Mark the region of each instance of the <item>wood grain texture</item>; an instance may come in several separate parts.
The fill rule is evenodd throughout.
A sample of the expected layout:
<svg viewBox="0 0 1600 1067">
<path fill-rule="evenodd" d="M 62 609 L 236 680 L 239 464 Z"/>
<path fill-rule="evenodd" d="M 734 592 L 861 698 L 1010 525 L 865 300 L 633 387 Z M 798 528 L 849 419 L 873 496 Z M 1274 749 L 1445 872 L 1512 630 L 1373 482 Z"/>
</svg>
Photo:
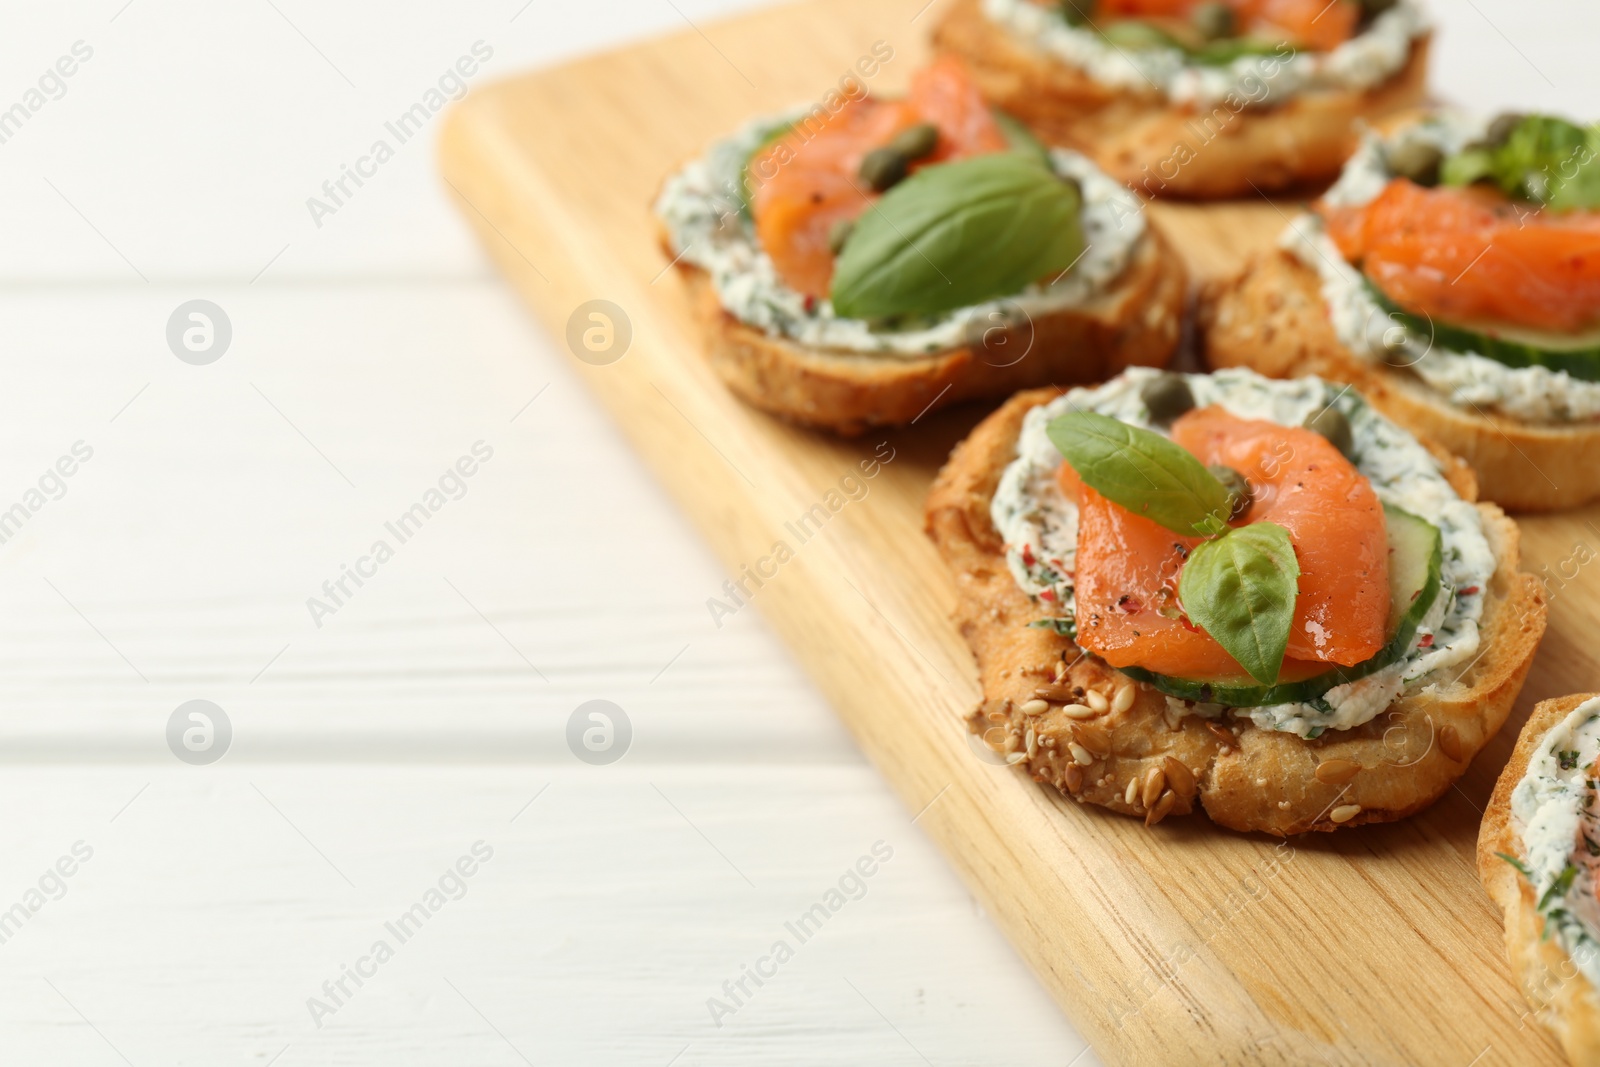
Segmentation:
<svg viewBox="0 0 1600 1067">
<path fill-rule="evenodd" d="M 916 0 L 828 0 L 737 19 L 492 87 L 470 98 L 442 132 L 443 172 L 491 252 L 558 338 L 578 304 L 601 297 L 622 306 L 633 324 L 633 345 L 622 360 L 584 375 L 737 578 L 784 539 L 795 554 L 752 598 L 806 664 L 864 747 L 1107 1063 L 1556 1064 L 1555 1046 L 1520 1020 L 1524 1007 L 1503 960 L 1498 919 L 1478 885 L 1471 858 L 1480 808 L 1532 699 L 1593 685 L 1595 650 L 1576 638 L 1594 625 L 1593 576 L 1585 572 L 1552 591 L 1552 635 L 1508 728 L 1443 802 L 1409 822 L 1285 844 L 1223 833 L 1198 818 L 1148 832 L 1134 821 L 1080 809 L 973 754 L 960 721 L 979 695 L 970 656 L 948 620 L 953 591 L 920 528 L 920 499 L 943 457 L 982 412 L 963 409 L 849 443 L 791 429 L 740 404 L 721 388 L 702 359 L 685 303 L 655 245 L 648 204 L 666 169 L 750 115 L 821 96 L 877 39 L 891 42 L 897 55 L 872 88 L 895 89 L 920 56 Z M 1226 271 L 1276 235 L 1289 208 L 1265 203 L 1219 207 L 1158 207 L 1159 215 L 1200 276 Z M 787 527 L 883 443 L 895 456 L 869 484 L 872 504 L 847 503 L 802 544 Z M 1570 559 L 1577 541 L 1600 546 L 1600 531 L 1581 513 L 1526 524 L 1527 567 Z"/>
</svg>

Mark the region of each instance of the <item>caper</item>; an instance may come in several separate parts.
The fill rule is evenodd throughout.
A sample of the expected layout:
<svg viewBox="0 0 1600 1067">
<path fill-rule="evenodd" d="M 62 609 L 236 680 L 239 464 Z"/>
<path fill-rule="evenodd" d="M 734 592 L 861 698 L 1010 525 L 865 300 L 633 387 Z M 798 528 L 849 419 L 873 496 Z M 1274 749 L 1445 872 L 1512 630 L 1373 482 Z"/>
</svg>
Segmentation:
<svg viewBox="0 0 1600 1067">
<path fill-rule="evenodd" d="M 1430 187 L 1437 185 L 1444 154 L 1438 146 L 1419 140 L 1407 140 L 1389 149 L 1385 154 L 1389 170 L 1396 175 L 1410 180 L 1421 186 Z"/>
<path fill-rule="evenodd" d="M 1484 140 L 1487 145 L 1492 147 L 1504 144 L 1518 125 L 1522 122 L 1525 116 L 1521 114 L 1512 112 L 1506 112 L 1497 116 L 1489 125 Z"/>
<path fill-rule="evenodd" d="M 939 135 L 939 127 L 930 123 L 923 123 L 908 128 L 902 131 L 892 139 L 888 146 L 909 161 L 919 160 L 931 154 L 937 146 Z"/>
<path fill-rule="evenodd" d="M 1230 37 L 1235 33 L 1235 21 L 1233 9 L 1227 3 L 1217 2 L 1206 2 L 1196 6 L 1191 13 L 1191 20 L 1197 31 L 1208 40 L 1215 40 Z"/>
<path fill-rule="evenodd" d="M 1169 423 L 1195 406 L 1193 394 L 1187 382 L 1181 374 L 1161 373 L 1141 385 L 1140 394 L 1153 421 L 1159 423 Z"/>
<path fill-rule="evenodd" d="M 1324 437 L 1340 451 L 1346 458 L 1350 458 L 1353 448 L 1353 434 L 1348 420 L 1344 414 L 1330 405 L 1311 416 L 1304 423 L 1304 427 Z"/>
<path fill-rule="evenodd" d="M 1081 26 L 1087 24 L 1094 13 L 1095 5 L 1095 0 L 1063 0 L 1060 6 L 1065 21 L 1072 26 Z"/>
<path fill-rule="evenodd" d="M 859 170 L 859 176 L 874 192 L 882 192 L 897 184 L 906 177 L 908 169 L 908 160 L 900 153 L 891 147 L 881 147 L 868 152 L 862 160 Z"/>
<path fill-rule="evenodd" d="M 1237 521 L 1247 513 L 1253 503 L 1253 491 L 1248 482 L 1237 470 L 1220 464 L 1212 464 L 1207 468 L 1227 490 L 1229 503 L 1229 521 Z"/>
<path fill-rule="evenodd" d="M 853 219 L 841 218 L 832 223 L 828 232 L 828 246 L 830 253 L 837 257 L 842 251 L 846 243 L 853 232 L 856 224 Z"/>
</svg>

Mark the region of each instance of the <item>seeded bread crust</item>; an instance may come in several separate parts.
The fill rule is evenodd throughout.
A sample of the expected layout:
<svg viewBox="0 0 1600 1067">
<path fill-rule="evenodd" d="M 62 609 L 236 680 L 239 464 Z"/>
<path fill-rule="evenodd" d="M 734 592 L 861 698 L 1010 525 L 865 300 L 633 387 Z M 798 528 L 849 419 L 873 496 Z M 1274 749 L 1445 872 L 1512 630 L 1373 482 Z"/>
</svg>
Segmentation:
<svg viewBox="0 0 1600 1067">
<path fill-rule="evenodd" d="M 1513 511 L 1562 510 L 1600 497 L 1600 426 L 1574 427 L 1534 426 L 1492 413 L 1458 407 L 1434 392 L 1408 371 L 1380 366 L 1355 355 L 1340 342 L 1329 318 L 1316 273 L 1286 252 L 1276 251 L 1257 257 L 1239 276 L 1204 287 L 1199 301 L 1198 324 L 1204 359 L 1211 368 L 1243 366 L 1275 378 L 1311 374 L 1352 384 L 1391 419 L 1464 458 L 1474 469 L 1482 495 Z"/>
<path fill-rule="evenodd" d="M 1598 694 L 1589 693 L 1543 701 L 1535 706 L 1501 775 L 1484 815 L 1477 846 L 1478 868 L 1485 888 L 1504 915 L 1508 956 L 1513 971 L 1539 1023 L 1557 1038 L 1572 1064 L 1600 1064 L 1600 994 L 1554 940 L 1543 938 L 1543 923 L 1538 914 L 1531 885 L 1510 865 L 1495 853 L 1526 858 L 1512 824 L 1511 795 L 1527 770 L 1531 757 L 1548 732 L 1577 707 Z"/>
<path fill-rule="evenodd" d="M 1232 829 L 1286 835 L 1403 818 L 1431 804 L 1464 772 L 1471 759 L 1501 727 L 1519 691 L 1545 624 L 1545 603 L 1536 578 L 1518 571 L 1518 529 L 1495 505 L 1478 504 L 1497 566 L 1484 596 L 1483 654 L 1466 668 L 1395 701 L 1388 711 L 1353 731 L 1331 731 L 1313 741 L 1235 721 L 1207 721 L 1192 715 L 1168 721 L 1166 696 L 1111 669 L 1061 636 L 1027 625 L 1045 616 L 1007 570 L 1002 539 L 990 519 L 990 504 L 1001 474 L 1014 457 L 1026 412 L 1060 394 L 1045 388 L 1019 394 L 979 425 L 954 452 L 934 483 L 926 504 L 926 526 L 957 583 L 956 622 L 976 657 L 984 697 L 968 724 L 1031 775 L 1080 801 L 1147 818 L 1147 825 L 1201 805 L 1214 822 Z M 1055 700 L 1041 714 L 1024 711 L 1038 687 L 1052 683 L 1059 663 L 1069 664 L 1060 685 L 1107 695 L 1108 710 L 1087 720 L 1073 720 Z M 1471 472 L 1452 460 L 1445 475 L 1465 500 L 1476 499 Z M 1092 759 L 1086 766 L 1072 752 L 1074 742 Z M 1160 767 L 1159 786 L 1148 787 Z"/>
<path fill-rule="evenodd" d="M 932 33 L 934 49 L 965 59 L 986 99 L 1028 124 L 1044 141 L 1086 152 L 1107 172 L 1147 195 L 1189 198 L 1218 198 L 1249 195 L 1333 178 L 1357 144 L 1357 123 L 1417 105 L 1424 99 L 1429 38 L 1419 38 L 1405 67 L 1372 91 L 1322 91 L 1300 94 L 1280 106 L 1234 112 L 1226 105 L 1204 110 L 1172 104 L 1153 92 L 1135 92 L 1100 84 L 1081 71 L 1017 38 L 982 14 L 980 0 L 954 0 Z"/>
<path fill-rule="evenodd" d="M 1132 365 L 1165 367 L 1177 349 L 1188 294 L 1186 270 L 1167 239 L 1149 223 L 1128 267 L 1112 286 L 1088 304 L 1033 318 L 1032 346 L 1020 332 L 1001 343 L 970 345 L 918 357 L 862 354 L 816 349 L 749 327 L 723 308 L 706 271 L 680 260 L 676 269 L 684 281 L 714 370 L 733 392 L 750 404 L 796 423 L 853 436 L 878 426 L 905 425 L 925 413 L 969 399 L 1006 396 L 1018 389 L 1050 383 L 1083 383 L 1103 380 Z M 1011 353 L 1026 348 L 1020 360 Z"/>
</svg>

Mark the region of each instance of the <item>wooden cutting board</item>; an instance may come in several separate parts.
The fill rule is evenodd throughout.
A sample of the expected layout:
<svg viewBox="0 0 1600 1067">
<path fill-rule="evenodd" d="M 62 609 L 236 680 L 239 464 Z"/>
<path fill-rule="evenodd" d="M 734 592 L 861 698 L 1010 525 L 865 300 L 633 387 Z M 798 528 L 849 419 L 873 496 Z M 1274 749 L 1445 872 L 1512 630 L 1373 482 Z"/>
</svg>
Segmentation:
<svg viewBox="0 0 1600 1067">
<path fill-rule="evenodd" d="M 1597 571 L 1575 561 L 1600 555 L 1594 509 L 1525 522 L 1525 566 L 1551 568 L 1551 629 L 1509 727 L 1436 807 L 1403 823 L 1280 842 L 1221 831 L 1201 817 L 1169 821 L 1156 829 L 1074 803 L 973 752 L 961 721 L 980 696 L 970 655 L 949 620 L 954 591 L 921 526 L 921 500 L 943 457 L 985 411 L 969 407 L 848 443 L 788 427 L 735 401 L 707 369 L 678 283 L 659 248 L 649 206 L 663 174 L 748 117 L 821 97 L 880 40 L 895 51 L 869 87 L 897 92 L 921 58 L 932 17 L 919 0 L 819 0 L 717 23 L 475 91 L 453 114 L 441 138 L 442 172 L 484 244 L 558 339 L 583 303 L 602 298 L 622 308 L 633 333 L 624 357 L 606 366 L 579 365 L 604 404 L 739 579 L 786 541 L 795 554 L 749 598 L 803 661 L 923 829 L 934 837 L 1073 1021 L 1108 1063 L 1558 1064 L 1556 1046 L 1529 1020 L 1504 958 L 1500 921 L 1478 884 L 1472 855 L 1482 805 L 1533 700 L 1600 686 L 1595 641 Z M 1230 271 L 1276 235 L 1293 204 L 1159 205 L 1155 212 L 1200 277 Z M 868 460 L 889 456 L 860 498 L 830 492 Z M 819 503 L 830 510 L 824 526 L 801 542 L 788 526 Z"/>
</svg>

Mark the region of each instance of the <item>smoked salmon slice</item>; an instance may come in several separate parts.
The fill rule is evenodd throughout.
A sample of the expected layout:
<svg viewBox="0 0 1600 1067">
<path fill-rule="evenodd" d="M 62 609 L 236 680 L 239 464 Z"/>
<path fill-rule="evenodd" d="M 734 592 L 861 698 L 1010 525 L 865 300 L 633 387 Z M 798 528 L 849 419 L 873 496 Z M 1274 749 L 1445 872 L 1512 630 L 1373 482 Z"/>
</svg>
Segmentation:
<svg viewBox="0 0 1600 1067">
<path fill-rule="evenodd" d="M 861 216 L 879 197 L 857 176 L 863 159 L 870 151 L 885 146 L 901 131 L 922 123 L 938 125 L 940 135 L 935 151 L 912 168 L 1005 150 L 1007 140 L 959 59 L 948 55 L 917 71 L 905 99 L 884 100 L 869 96 L 846 101 L 836 113 L 802 117 L 792 130 L 752 157 L 748 171 L 753 188 L 752 211 L 758 240 L 786 284 L 803 294 L 822 299 L 830 290 L 835 258 L 829 247 L 829 233 L 836 223 Z"/>
<path fill-rule="evenodd" d="M 1254 503 L 1238 524 L 1269 520 L 1288 530 L 1300 566 L 1299 591 L 1281 680 L 1298 680 L 1336 666 L 1352 666 L 1377 655 L 1386 640 L 1389 611 L 1388 547 L 1383 508 L 1368 480 L 1323 437 L 1309 430 L 1235 417 L 1219 407 L 1188 412 L 1173 424 L 1172 439 L 1206 464 L 1225 464 L 1244 476 L 1253 490 Z M 1156 523 L 1113 504 L 1079 480 L 1069 464 L 1063 463 L 1057 477 L 1064 491 L 1080 504 L 1075 581 L 1078 644 L 1117 667 L 1140 667 L 1160 674 L 1193 679 L 1234 678 L 1246 673 L 1215 641 L 1183 616 L 1177 594 L 1179 576 L 1190 551 L 1202 539 L 1177 535 Z"/>
<path fill-rule="evenodd" d="M 1600 325 L 1600 212 L 1541 212 L 1533 205 L 1515 205 L 1502 192 L 1481 186 L 1424 188 L 1397 177 L 1370 203 L 1352 209 L 1318 205 L 1330 236 L 1348 262 L 1358 265 L 1384 294 L 1407 311 L 1462 325 L 1516 325 L 1554 333 L 1575 333 Z"/>
</svg>

